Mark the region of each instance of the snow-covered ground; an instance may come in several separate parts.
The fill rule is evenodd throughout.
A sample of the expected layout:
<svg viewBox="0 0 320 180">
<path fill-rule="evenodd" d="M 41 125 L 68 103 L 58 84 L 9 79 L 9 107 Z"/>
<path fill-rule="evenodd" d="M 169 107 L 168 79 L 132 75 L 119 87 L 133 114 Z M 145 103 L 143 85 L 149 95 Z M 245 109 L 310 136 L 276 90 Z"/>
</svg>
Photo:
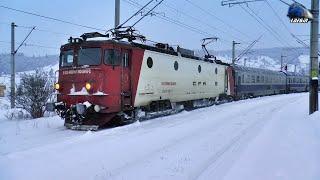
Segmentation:
<svg viewBox="0 0 320 180">
<path fill-rule="evenodd" d="M 84 132 L 67 130 L 63 126 L 63 121 L 58 117 L 43 118 L 34 120 L 9 121 L 4 118 L 4 109 L 0 110 L 0 179 L 8 180 L 15 179 L 51 180 L 75 179 L 79 180 L 120 179 L 164 179 L 255 180 L 307 180 L 320 179 L 320 113 L 308 116 L 308 93 L 280 95 L 240 101 L 199 109 L 189 112 L 183 112 L 172 116 L 164 117 L 120 127 L 93 132 Z"/>
</svg>

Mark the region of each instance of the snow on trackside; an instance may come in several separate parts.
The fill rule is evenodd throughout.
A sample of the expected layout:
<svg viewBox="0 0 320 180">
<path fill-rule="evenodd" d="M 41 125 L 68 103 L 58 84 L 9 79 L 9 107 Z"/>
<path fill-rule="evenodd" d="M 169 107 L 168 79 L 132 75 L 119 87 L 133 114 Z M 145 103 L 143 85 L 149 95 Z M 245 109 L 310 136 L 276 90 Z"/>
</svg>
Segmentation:
<svg viewBox="0 0 320 180">
<path fill-rule="evenodd" d="M 65 129 L 62 121 L 58 116 L 33 120 L 15 121 L 4 120 L 0 112 L 0 179 L 12 180 L 31 179 L 37 180 L 64 179 L 94 180 L 105 179 L 202 179 L 219 180 L 240 179 L 253 180 L 276 179 L 283 180 L 320 179 L 320 140 L 320 113 L 316 113 L 311 116 L 308 115 L 308 93 L 271 96 L 234 102 L 195 110 L 188 112 L 184 111 L 178 114 L 142 122 L 138 122 L 125 126 L 91 132 L 74 131 Z"/>
</svg>

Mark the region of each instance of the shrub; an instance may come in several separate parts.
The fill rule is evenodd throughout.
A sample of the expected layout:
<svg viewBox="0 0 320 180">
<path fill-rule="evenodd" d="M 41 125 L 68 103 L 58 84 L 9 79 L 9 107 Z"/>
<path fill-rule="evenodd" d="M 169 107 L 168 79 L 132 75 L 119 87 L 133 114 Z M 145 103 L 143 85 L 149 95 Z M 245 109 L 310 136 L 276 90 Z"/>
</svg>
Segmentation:
<svg viewBox="0 0 320 180">
<path fill-rule="evenodd" d="M 35 118 L 43 117 L 44 111 L 45 111 L 44 107 L 49 98 L 53 92 L 53 87 L 52 85 L 53 81 L 49 74 L 50 73 L 45 72 L 41 70 L 36 70 L 36 72 L 34 73 L 21 75 L 21 78 L 20 83 L 17 88 L 16 96 L 16 100 L 17 106 L 19 106 L 26 110 L 28 112 L 29 112 L 32 117 Z"/>
</svg>

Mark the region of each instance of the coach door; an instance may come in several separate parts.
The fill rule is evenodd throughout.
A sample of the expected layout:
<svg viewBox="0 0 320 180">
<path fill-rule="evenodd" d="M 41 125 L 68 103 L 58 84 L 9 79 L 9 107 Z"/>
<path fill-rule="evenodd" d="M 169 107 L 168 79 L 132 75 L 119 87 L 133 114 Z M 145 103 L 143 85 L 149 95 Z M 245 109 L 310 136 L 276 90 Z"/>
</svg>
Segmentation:
<svg viewBox="0 0 320 180">
<path fill-rule="evenodd" d="M 120 82 L 121 88 L 121 106 L 123 111 L 130 110 L 133 108 L 131 101 L 132 98 L 131 93 L 131 79 L 130 75 L 131 73 L 130 69 L 131 63 L 131 55 L 130 50 L 126 49 L 122 49 L 121 52 L 121 56 L 122 60 L 121 65 L 121 84 Z"/>
</svg>

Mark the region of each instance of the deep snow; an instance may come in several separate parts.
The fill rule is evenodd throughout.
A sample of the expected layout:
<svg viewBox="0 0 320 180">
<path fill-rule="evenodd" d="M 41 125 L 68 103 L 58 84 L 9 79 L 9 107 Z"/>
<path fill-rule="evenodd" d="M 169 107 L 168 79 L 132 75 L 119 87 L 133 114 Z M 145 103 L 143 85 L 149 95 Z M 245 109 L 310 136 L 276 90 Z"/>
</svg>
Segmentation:
<svg viewBox="0 0 320 180">
<path fill-rule="evenodd" d="M 42 179 L 82 179 L 86 180 L 95 179 L 215 179 L 272 180 L 276 179 L 283 180 L 320 179 L 320 113 L 316 113 L 311 116 L 308 115 L 308 93 L 281 95 L 239 101 L 177 114 L 115 128 L 102 130 L 97 132 L 84 132 L 68 130 L 63 127 L 63 122 L 58 116 L 33 120 L 5 120 L 5 108 L 0 109 L 0 179 Z"/>
</svg>

